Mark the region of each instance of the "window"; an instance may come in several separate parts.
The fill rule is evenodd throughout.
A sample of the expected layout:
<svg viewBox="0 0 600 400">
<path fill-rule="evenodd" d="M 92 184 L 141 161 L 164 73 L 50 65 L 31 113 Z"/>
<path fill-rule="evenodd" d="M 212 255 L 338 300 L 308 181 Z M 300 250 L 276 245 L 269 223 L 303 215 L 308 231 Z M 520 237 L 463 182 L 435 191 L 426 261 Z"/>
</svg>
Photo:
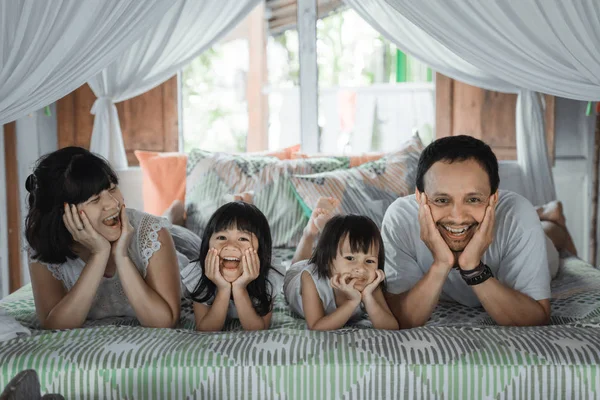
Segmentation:
<svg viewBox="0 0 600 400">
<path fill-rule="evenodd" d="M 417 130 L 425 140 L 432 140 L 435 121 L 435 93 L 431 70 L 420 62 L 399 52 L 394 45 L 384 38 L 351 9 L 343 8 L 317 21 L 317 57 L 319 80 L 319 143 L 321 153 L 348 153 L 368 151 L 377 151 L 396 148 Z M 298 32 L 294 29 L 288 29 L 269 39 L 269 147 L 274 148 L 289 146 L 300 142 L 300 122 Z"/>
</svg>

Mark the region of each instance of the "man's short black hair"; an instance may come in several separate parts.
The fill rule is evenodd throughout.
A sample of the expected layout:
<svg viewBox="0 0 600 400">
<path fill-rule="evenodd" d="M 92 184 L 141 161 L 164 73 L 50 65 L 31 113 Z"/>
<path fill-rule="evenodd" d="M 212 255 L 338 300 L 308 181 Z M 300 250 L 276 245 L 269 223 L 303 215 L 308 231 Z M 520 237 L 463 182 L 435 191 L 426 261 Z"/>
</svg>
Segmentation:
<svg viewBox="0 0 600 400">
<path fill-rule="evenodd" d="M 456 161 L 460 162 L 473 159 L 478 162 L 488 175 L 492 194 L 496 192 L 500 182 L 497 159 L 491 148 L 482 141 L 473 137 L 465 135 L 460 135 L 441 138 L 433 142 L 424 149 L 420 157 L 417 170 L 416 187 L 420 192 L 424 192 L 424 176 L 434 163 L 440 161 L 448 163 L 452 163 Z"/>
</svg>

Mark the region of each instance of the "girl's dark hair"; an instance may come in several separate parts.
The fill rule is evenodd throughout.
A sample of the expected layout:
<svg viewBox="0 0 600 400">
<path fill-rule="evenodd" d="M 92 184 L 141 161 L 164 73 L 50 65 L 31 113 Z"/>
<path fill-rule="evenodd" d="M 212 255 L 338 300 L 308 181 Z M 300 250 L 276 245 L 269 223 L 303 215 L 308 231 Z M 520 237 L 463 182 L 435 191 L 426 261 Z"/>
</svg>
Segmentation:
<svg viewBox="0 0 600 400">
<path fill-rule="evenodd" d="M 71 204 L 78 204 L 83 202 L 118 183 L 117 175 L 106 160 L 80 147 L 67 147 L 43 156 L 38 160 L 32 174 L 27 178 L 25 186 L 29 193 L 28 200 L 29 208 L 25 224 L 25 235 L 29 246 L 32 252 L 32 258 L 45 263 L 59 264 L 78 257 L 72 250 L 73 238 L 66 228 L 62 219 L 64 212 L 64 203 Z"/>
<path fill-rule="evenodd" d="M 201 303 L 209 301 L 216 293 L 216 285 L 205 276 L 205 260 L 209 250 L 209 243 L 211 236 L 215 233 L 229 228 L 233 228 L 254 234 L 258 240 L 258 247 L 257 252 L 260 263 L 260 269 L 259 276 L 253 281 L 248 284 L 247 289 L 250 298 L 257 313 L 262 317 L 272 310 L 273 286 L 267 277 L 272 267 L 271 263 L 272 251 L 272 240 L 268 221 L 262 212 L 255 205 L 239 201 L 228 203 L 217 209 L 210 219 L 203 233 L 199 256 L 197 260 L 202 269 L 202 276 L 191 296 L 194 301 Z"/>
<path fill-rule="evenodd" d="M 320 238 L 314 250 L 309 262 L 316 265 L 318 276 L 322 278 L 331 278 L 331 264 L 341 251 L 342 241 L 348 236 L 350 246 L 352 252 L 360 252 L 367 253 L 374 245 L 378 250 L 378 269 L 384 270 L 385 255 L 384 246 L 381 234 L 376 224 L 368 216 L 354 215 L 339 215 L 335 216 L 325 225 Z"/>
</svg>

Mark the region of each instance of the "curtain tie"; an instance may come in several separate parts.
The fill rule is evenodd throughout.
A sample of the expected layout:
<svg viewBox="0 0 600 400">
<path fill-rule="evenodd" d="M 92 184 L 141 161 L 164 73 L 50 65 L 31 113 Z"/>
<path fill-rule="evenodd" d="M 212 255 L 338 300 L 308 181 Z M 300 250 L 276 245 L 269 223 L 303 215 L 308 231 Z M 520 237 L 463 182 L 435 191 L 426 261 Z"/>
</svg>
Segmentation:
<svg viewBox="0 0 600 400">
<path fill-rule="evenodd" d="M 99 96 L 95 101 L 91 109 L 91 113 L 92 115 L 96 115 L 99 110 L 97 109 L 100 107 L 110 107 L 112 104 L 114 107 L 114 103 L 112 98 L 107 96 Z"/>
</svg>

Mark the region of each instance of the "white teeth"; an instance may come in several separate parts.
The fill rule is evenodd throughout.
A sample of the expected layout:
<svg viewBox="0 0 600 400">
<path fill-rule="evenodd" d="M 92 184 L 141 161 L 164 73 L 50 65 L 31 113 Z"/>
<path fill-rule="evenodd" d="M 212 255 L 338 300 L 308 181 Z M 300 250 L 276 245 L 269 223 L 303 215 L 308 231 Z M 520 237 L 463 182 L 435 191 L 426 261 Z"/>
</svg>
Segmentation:
<svg viewBox="0 0 600 400">
<path fill-rule="evenodd" d="M 446 230 L 454 234 L 458 234 L 459 235 L 465 233 L 468 228 L 468 227 L 456 229 L 455 228 L 451 228 L 447 226 L 443 226 Z"/>
<path fill-rule="evenodd" d="M 239 261 L 239 258 L 231 257 L 223 257 L 223 260 L 228 261 Z"/>
<path fill-rule="evenodd" d="M 104 221 L 108 222 L 109 221 L 112 219 L 116 219 L 119 215 L 118 211 L 117 213 L 111 216 L 104 219 Z"/>
</svg>

